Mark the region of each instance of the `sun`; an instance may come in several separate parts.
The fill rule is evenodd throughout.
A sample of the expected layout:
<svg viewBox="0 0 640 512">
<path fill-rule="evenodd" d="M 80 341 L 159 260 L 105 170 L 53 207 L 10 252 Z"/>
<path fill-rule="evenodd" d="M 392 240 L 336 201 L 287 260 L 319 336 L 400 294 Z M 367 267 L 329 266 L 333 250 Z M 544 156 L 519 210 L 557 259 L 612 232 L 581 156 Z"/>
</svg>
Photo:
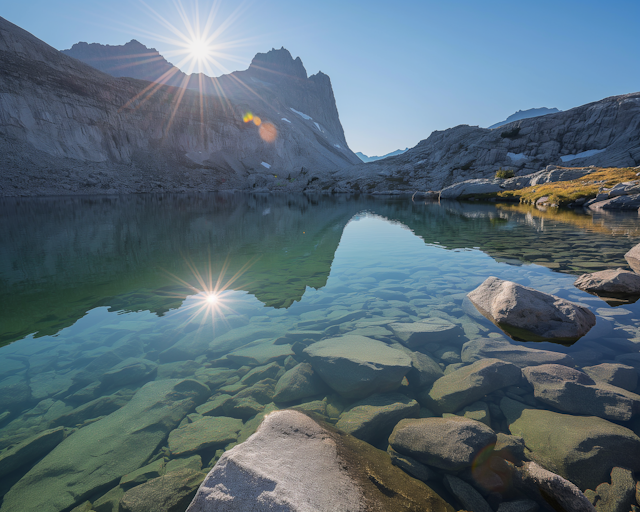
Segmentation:
<svg viewBox="0 0 640 512">
<path fill-rule="evenodd" d="M 208 43 L 202 39 L 193 39 L 188 43 L 187 47 L 190 57 L 195 60 L 200 62 L 208 60 L 211 56 L 212 50 Z"/>
</svg>

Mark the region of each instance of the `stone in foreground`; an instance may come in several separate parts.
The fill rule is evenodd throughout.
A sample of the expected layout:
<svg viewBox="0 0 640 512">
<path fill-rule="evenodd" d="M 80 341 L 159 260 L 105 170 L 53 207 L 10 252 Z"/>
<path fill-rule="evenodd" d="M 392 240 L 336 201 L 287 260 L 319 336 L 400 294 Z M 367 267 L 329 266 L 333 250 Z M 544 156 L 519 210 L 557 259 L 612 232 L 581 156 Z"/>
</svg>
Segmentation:
<svg viewBox="0 0 640 512">
<path fill-rule="evenodd" d="M 283 410 L 268 414 L 255 434 L 246 441 L 225 452 L 201 485 L 187 512 L 218 512 L 272 510 L 284 512 L 320 512 L 381 510 L 453 512 L 452 508 L 423 483 L 410 477 L 391 464 L 388 454 L 350 436 L 329 430 L 299 411 Z M 387 493 L 387 489 L 394 489 L 395 493 Z"/>
<path fill-rule="evenodd" d="M 410 457 L 422 463 L 448 471 L 459 471 L 471 466 L 476 456 L 484 449 L 495 445 L 497 437 L 494 431 L 482 423 L 462 417 L 439 418 L 438 417 L 419 419 L 404 419 L 397 424 L 389 438 L 389 443 L 396 452 Z"/>
<path fill-rule="evenodd" d="M 486 395 L 502 388 L 518 384 L 522 377 L 520 368 L 515 365 L 496 359 L 484 359 L 450 373 L 435 381 L 428 393 L 421 394 L 421 398 L 429 408 L 433 408 L 436 412 L 454 412 L 481 399 Z"/>
<path fill-rule="evenodd" d="M 594 489 L 603 482 L 607 481 L 611 470 L 617 466 L 626 467 L 633 471 L 640 471 L 640 438 L 629 429 L 601 418 L 590 416 L 574 416 L 545 410 L 531 409 L 522 403 L 508 398 L 502 398 L 500 407 L 508 422 L 510 432 L 524 439 L 526 447 L 531 451 L 530 456 L 546 469 L 560 475 L 573 483 L 583 490 L 587 488 Z"/>
<path fill-rule="evenodd" d="M 586 308 L 561 298 L 526 287 L 510 281 L 505 281 L 492 276 L 488 278 L 477 288 L 467 295 L 480 313 L 493 322 L 513 339 L 528 341 L 551 341 L 561 343 L 573 343 L 586 334 L 596 323 L 595 315 Z"/>
<path fill-rule="evenodd" d="M 390 347 L 384 343 L 373 339 L 358 335 L 348 335 L 340 337 L 333 338 L 315 343 L 306 348 L 304 352 L 308 357 L 314 369 L 327 384 L 334 390 L 345 397 L 352 399 L 360 399 L 376 392 L 386 392 L 395 390 L 399 387 L 403 378 L 411 368 L 411 358 L 406 354 Z"/>
</svg>

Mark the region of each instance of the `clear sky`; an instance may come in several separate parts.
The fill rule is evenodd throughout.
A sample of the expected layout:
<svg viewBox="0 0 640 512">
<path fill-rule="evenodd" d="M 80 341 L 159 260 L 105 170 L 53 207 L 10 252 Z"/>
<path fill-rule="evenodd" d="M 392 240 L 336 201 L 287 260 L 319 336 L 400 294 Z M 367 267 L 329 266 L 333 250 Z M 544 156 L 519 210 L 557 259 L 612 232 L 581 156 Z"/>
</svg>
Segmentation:
<svg viewBox="0 0 640 512">
<path fill-rule="evenodd" d="M 321 70 L 331 77 L 340 117 L 351 149 L 370 155 L 381 155 L 399 148 L 412 147 L 433 132 L 461 124 L 488 126 L 519 110 L 545 106 L 564 110 L 609 96 L 640 91 L 639 0 L 537 0 L 533 1 L 451 0 L 430 1 L 324 0 L 313 2 L 294 0 L 252 0 L 248 1 L 214 0 L 145 0 L 23 0 L 3 3 L 0 15 L 60 50 L 80 41 L 117 45 L 135 38 L 149 47 L 155 47 L 177 66 L 181 58 L 176 53 L 177 36 L 158 19 L 158 15 L 181 32 L 187 32 L 177 6 L 181 5 L 193 25 L 197 4 L 202 25 L 212 7 L 218 10 L 211 29 L 220 31 L 216 41 L 220 46 L 216 74 L 247 68 L 254 54 L 283 46 L 302 59 L 309 75 Z"/>
</svg>

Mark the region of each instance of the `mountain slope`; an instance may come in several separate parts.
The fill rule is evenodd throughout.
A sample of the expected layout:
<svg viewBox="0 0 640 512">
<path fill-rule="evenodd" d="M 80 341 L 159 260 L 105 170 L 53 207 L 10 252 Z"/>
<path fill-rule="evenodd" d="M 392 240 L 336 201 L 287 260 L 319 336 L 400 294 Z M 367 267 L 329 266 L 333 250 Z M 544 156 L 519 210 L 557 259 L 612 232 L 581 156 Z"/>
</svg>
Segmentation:
<svg viewBox="0 0 640 512">
<path fill-rule="evenodd" d="M 494 124 L 488 127 L 489 129 L 493 129 L 515 121 L 556 113 L 561 112 L 556 108 L 549 108 L 544 107 L 540 108 L 532 108 L 524 111 L 520 110 L 515 113 L 511 115 L 505 120 Z"/>
<path fill-rule="evenodd" d="M 412 191 L 439 190 L 448 185 L 469 179 L 493 177 L 499 168 L 514 169 L 518 176 L 535 172 L 550 164 L 578 166 L 624 167 L 640 165 L 640 92 L 608 98 L 566 111 L 513 122 L 494 130 L 463 125 L 442 131 L 436 131 L 404 154 L 342 170 L 336 173 L 333 188 L 337 191 L 364 190 L 373 192 L 389 190 Z"/>
<path fill-rule="evenodd" d="M 283 66 L 300 66 L 285 49 L 258 55 L 248 70 L 208 80 L 219 89 L 217 95 L 202 95 L 198 92 L 129 78 L 115 78 L 60 52 L 0 17 L 0 195 L 91 193 L 120 193 L 157 191 L 279 188 L 302 190 L 328 172 L 360 162 L 349 149 L 341 127 L 329 78 L 320 73 L 311 77 L 279 74 Z M 264 123 L 242 122 L 247 111 L 260 117 Z M 268 76 L 278 78 L 269 82 L 261 79 Z"/>
</svg>

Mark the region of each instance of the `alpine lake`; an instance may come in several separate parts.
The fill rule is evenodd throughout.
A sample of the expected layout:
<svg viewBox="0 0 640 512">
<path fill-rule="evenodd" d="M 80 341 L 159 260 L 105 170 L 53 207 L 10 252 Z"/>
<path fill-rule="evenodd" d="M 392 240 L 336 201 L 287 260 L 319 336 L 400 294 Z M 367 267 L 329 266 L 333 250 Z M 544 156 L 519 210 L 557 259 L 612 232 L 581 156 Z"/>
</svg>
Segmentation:
<svg viewBox="0 0 640 512">
<path fill-rule="evenodd" d="M 7 198 L 0 200 L 0 481 L 1 511 L 114 511 L 124 495 L 154 479 L 178 471 L 190 475 L 177 492 L 192 493 L 223 453 L 252 435 L 265 415 L 277 409 L 295 408 L 351 433 L 385 452 L 392 429 L 403 418 L 466 416 L 487 425 L 520 454 L 569 479 L 584 491 L 609 480 L 613 466 L 640 471 L 640 460 L 628 461 L 640 432 L 640 395 L 630 417 L 604 417 L 567 411 L 567 407 L 540 399 L 525 379 L 464 403 L 459 411 L 435 411 L 426 397 L 434 381 L 486 358 L 501 359 L 522 368 L 551 361 L 582 371 L 604 363 L 627 366 L 624 389 L 634 401 L 640 367 L 640 305 L 590 296 L 572 285 L 579 274 L 628 266 L 623 254 L 640 242 L 639 214 L 585 213 L 482 203 L 427 203 L 407 197 L 247 195 L 241 194 L 161 195 L 42 198 Z M 594 328 L 572 345 L 514 340 L 480 314 L 465 296 L 492 275 L 587 306 L 598 318 Z M 412 358 L 412 368 L 394 390 L 358 394 L 341 393 L 340 384 L 312 373 L 315 363 L 304 349 L 318 342 L 337 338 L 355 344 L 371 339 Z M 452 324 L 450 334 L 409 344 L 396 324 L 412 325 L 432 319 Z M 471 469 L 455 473 L 481 493 L 495 510 L 502 498 Z M 446 470 L 426 465 L 425 483 L 460 509 L 442 483 Z M 297 387 L 281 379 L 294 368 L 304 368 L 309 379 Z"/>
</svg>

